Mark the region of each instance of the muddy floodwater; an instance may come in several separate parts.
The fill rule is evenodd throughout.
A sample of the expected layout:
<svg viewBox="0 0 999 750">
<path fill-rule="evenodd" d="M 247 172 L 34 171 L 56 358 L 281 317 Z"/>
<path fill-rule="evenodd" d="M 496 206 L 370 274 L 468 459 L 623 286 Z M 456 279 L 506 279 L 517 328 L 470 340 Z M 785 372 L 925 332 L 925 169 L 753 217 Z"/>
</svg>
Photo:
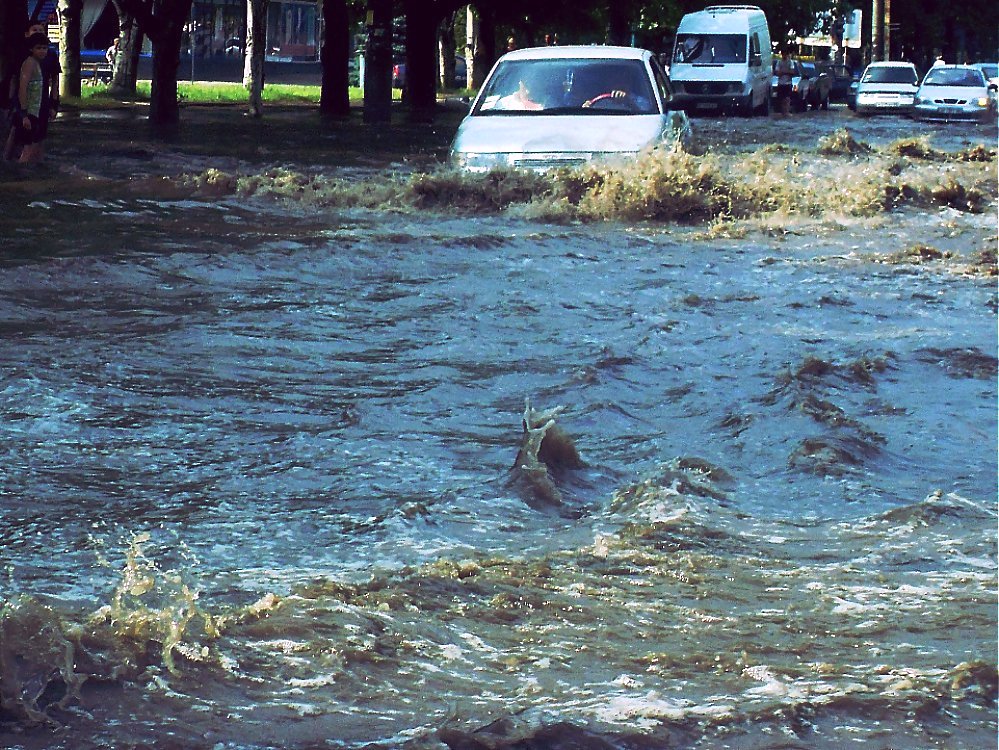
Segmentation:
<svg viewBox="0 0 999 750">
<path fill-rule="evenodd" d="M 996 128 L 968 125 L 927 126 L 895 118 L 859 120 L 842 109 L 781 120 L 695 119 L 696 140 L 685 153 L 651 153 L 627 169 L 546 175 L 457 176 L 437 164 L 441 155 L 312 161 L 267 151 L 219 156 L 121 142 L 109 153 L 88 152 L 63 131 L 43 169 L 0 178 L 0 747 L 28 750 L 117 748 L 475 750 L 504 748 L 969 749 L 995 748 L 997 592 Z"/>
</svg>

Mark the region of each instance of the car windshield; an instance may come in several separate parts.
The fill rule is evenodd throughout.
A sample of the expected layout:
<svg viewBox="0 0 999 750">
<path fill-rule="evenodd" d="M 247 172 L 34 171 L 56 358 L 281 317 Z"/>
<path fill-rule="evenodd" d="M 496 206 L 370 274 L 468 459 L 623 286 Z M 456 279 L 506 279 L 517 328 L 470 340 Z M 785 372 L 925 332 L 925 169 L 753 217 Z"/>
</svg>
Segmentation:
<svg viewBox="0 0 999 750">
<path fill-rule="evenodd" d="M 659 114 L 646 63 L 640 60 L 562 58 L 501 61 L 483 89 L 473 115 L 514 115 Z"/>
<path fill-rule="evenodd" d="M 913 83 L 917 83 L 917 75 L 915 69 L 908 67 L 900 67 L 892 66 L 880 67 L 869 67 L 863 78 L 863 82 L 872 83 L 893 83 L 898 84 Z"/>
<path fill-rule="evenodd" d="M 677 34 L 673 62 L 700 64 L 725 63 L 745 63 L 747 58 L 747 36 L 743 34 Z"/>
<path fill-rule="evenodd" d="M 984 87 L 984 80 L 980 71 L 974 69 L 946 68 L 937 68 L 929 71 L 923 81 L 924 85 Z"/>
</svg>

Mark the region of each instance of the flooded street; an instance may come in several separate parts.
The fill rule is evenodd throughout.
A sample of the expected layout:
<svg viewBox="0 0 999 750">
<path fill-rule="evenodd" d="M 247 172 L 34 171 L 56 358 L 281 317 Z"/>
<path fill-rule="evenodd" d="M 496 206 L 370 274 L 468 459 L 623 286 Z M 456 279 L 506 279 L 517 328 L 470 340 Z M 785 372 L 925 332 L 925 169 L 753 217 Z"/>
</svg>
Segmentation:
<svg viewBox="0 0 999 750">
<path fill-rule="evenodd" d="M 115 144 L 113 161 L 56 142 L 59 165 L 0 185 L 0 745 L 24 750 L 138 747 L 491 749 L 498 748 L 980 748 L 994 746 L 997 728 L 996 128 L 927 126 L 893 118 L 861 120 L 840 109 L 769 121 L 696 119 L 692 153 L 653 155 L 619 174 L 460 177 L 421 159 L 320 164 L 267 154 L 205 157 L 176 148 Z M 226 114 L 201 112 L 205 128 Z"/>
</svg>

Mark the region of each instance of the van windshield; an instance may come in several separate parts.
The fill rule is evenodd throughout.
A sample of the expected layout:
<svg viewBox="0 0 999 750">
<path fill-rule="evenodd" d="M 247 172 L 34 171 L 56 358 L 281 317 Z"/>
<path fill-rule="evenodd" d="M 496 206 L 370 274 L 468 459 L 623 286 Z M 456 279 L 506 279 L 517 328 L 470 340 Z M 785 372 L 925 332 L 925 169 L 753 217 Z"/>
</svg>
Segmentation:
<svg viewBox="0 0 999 750">
<path fill-rule="evenodd" d="M 700 34 L 688 33 L 677 35 L 674 58 L 674 62 L 700 64 L 745 63 L 747 58 L 747 36 L 743 34 Z"/>
</svg>

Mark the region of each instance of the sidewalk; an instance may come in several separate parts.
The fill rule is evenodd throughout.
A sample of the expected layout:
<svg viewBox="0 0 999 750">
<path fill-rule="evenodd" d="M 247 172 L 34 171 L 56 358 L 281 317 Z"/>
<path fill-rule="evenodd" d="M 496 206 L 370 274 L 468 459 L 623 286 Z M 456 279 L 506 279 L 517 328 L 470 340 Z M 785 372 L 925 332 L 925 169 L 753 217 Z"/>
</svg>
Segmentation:
<svg viewBox="0 0 999 750">
<path fill-rule="evenodd" d="M 192 63 L 190 56 L 182 56 L 178 69 L 178 82 L 198 81 L 203 82 L 241 82 L 243 78 L 243 58 L 230 56 L 206 57 L 196 57 Z M 302 62 L 264 61 L 264 83 L 274 83 L 304 85 L 321 85 L 322 71 L 320 63 L 315 61 Z M 144 57 L 140 59 L 138 74 L 139 80 L 150 80 L 152 71 L 152 63 L 150 58 Z"/>
</svg>

